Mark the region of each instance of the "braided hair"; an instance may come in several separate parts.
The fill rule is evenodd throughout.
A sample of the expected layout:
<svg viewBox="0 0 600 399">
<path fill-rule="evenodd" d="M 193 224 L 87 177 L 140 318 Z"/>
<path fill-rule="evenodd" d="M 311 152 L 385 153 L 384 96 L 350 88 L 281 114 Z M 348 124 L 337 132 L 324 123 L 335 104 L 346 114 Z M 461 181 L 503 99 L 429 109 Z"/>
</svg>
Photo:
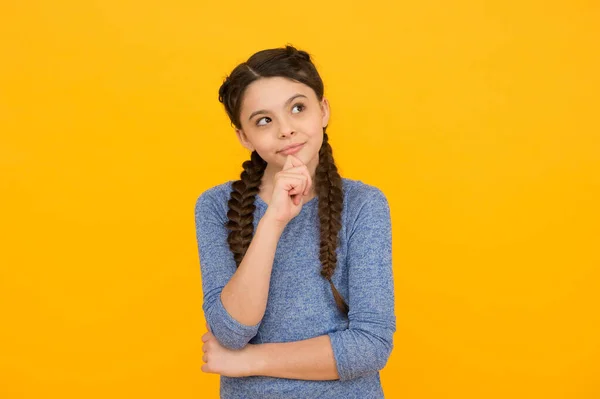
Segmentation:
<svg viewBox="0 0 600 399">
<path fill-rule="evenodd" d="M 323 99 L 324 85 L 308 53 L 289 45 L 282 48 L 268 49 L 257 52 L 246 61 L 238 65 L 224 81 L 219 90 L 219 101 L 223 104 L 232 124 L 241 129 L 240 114 L 241 100 L 247 86 L 254 81 L 263 77 L 282 76 L 306 84 L 314 90 L 319 100 Z M 319 151 L 319 161 L 315 174 L 315 189 L 318 200 L 318 213 L 320 225 L 320 247 L 319 256 L 322 268 L 320 273 L 330 284 L 335 302 L 339 310 L 347 316 L 349 308 L 331 280 L 337 264 L 338 233 L 342 225 L 341 218 L 343 206 L 342 180 L 334 161 L 332 148 L 328 140 L 328 135 L 324 126 L 322 146 Z M 229 230 L 228 243 L 238 268 L 251 242 L 254 232 L 253 215 L 256 208 L 255 201 L 267 164 L 257 152 L 253 150 L 250 160 L 243 162 L 240 179 L 233 182 L 228 207 L 226 228 Z"/>
</svg>

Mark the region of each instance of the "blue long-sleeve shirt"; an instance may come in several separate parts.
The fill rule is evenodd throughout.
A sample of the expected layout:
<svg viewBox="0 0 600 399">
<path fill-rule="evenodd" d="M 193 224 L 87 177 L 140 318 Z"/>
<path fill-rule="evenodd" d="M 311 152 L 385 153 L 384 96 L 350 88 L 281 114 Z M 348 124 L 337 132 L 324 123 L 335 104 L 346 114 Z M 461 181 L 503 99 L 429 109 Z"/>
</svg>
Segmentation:
<svg viewBox="0 0 600 399">
<path fill-rule="evenodd" d="M 303 204 L 300 214 L 287 224 L 278 242 L 274 259 L 265 314 L 260 322 L 252 326 L 241 324 L 226 311 L 220 298 L 221 291 L 236 271 L 235 261 L 227 243 L 228 231 L 226 227 L 229 196 L 233 180 L 208 189 L 199 196 L 194 207 L 203 293 L 203 310 L 211 331 L 223 346 L 233 349 L 243 348 L 247 343 L 291 342 L 328 334 L 330 338 L 339 378 L 335 380 L 303 380 L 261 376 L 241 377 L 220 376 L 220 396 L 227 399 L 242 398 L 341 398 L 348 399 L 384 398 L 379 372 L 386 364 L 393 347 L 393 335 L 396 330 L 392 265 L 391 222 L 388 201 L 380 189 L 357 180 L 342 178 L 344 199 L 337 257 L 337 264 L 332 281 L 349 306 L 348 319 L 338 310 L 328 281 L 320 275 L 321 265 L 319 258 L 320 238 L 318 211 L 318 196 Z M 257 195 L 255 202 L 254 229 L 269 206 Z"/>
</svg>

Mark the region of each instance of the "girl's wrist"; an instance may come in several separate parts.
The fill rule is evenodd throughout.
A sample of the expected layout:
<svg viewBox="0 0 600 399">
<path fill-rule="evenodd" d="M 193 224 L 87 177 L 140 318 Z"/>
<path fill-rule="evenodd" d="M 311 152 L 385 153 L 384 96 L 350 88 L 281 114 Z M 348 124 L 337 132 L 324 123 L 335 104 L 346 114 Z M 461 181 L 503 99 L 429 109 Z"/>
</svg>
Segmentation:
<svg viewBox="0 0 600 399">
<path fill-rule="evenodd" d="M 265 361 L 261 354 L 261 344 L 247 344 L 245 348 L 245 361 L 248 368 L 248 376 L 257 376 L 264 375 Z"/>
<path fill-rule="evenodd" d="M 288 223 L 277 220 L 273 215 L 272 217 L 271 211 L 270 213 L 268 209 L 267 210 L 259 222 L 261 224 L 266 224 L 270 226 L 275 228 L 278 232 L 282 232 L 285 228 L 287 224 Z"/>
</svg>

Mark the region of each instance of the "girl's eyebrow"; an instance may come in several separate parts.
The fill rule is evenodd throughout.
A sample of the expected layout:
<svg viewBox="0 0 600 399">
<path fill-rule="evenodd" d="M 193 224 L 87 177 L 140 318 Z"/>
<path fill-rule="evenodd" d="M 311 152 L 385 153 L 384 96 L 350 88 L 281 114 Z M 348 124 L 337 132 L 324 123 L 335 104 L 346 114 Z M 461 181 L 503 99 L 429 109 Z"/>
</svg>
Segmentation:
<svg viewBox="0 0 600 399">
<path fill-rule="evenodd" d="M 284 106 L 286 106 L 296 98 L 298 97 L 302 97 L 307 98 L 305 95 L 298 93 L 291 97 L 285 102 Z M 261 114 L 265 114 L 269 112 L 266 110 L 259 110 L 254 112 L 249 116 L 248 120 L 251 120 L 254 116 L 263 113 Z"/>
</svg>

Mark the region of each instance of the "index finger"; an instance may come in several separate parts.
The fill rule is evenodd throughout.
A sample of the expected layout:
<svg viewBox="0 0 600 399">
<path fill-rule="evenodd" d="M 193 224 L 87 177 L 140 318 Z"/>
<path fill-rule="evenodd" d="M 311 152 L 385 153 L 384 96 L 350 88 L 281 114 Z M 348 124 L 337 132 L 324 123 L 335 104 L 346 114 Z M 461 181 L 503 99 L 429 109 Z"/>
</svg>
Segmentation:
<svg viewBox="0 0 600 399">
<path fill-rule="evenodd" d="M 286 158 L 286 160 L 283 167 L 283 170 L 286 170 L 292 168 L 293 166 L 292 162 L 291 157 L 289 154 Z"/>
<path fill-rule="evenodd" d="M 291 154 L 289 154 L 286 159 L 286 161 L 283 167 L 283 170 L 291 169 L 290 168 L 304 165 L 304 163 L 297 157 Z"/>
</svg>

